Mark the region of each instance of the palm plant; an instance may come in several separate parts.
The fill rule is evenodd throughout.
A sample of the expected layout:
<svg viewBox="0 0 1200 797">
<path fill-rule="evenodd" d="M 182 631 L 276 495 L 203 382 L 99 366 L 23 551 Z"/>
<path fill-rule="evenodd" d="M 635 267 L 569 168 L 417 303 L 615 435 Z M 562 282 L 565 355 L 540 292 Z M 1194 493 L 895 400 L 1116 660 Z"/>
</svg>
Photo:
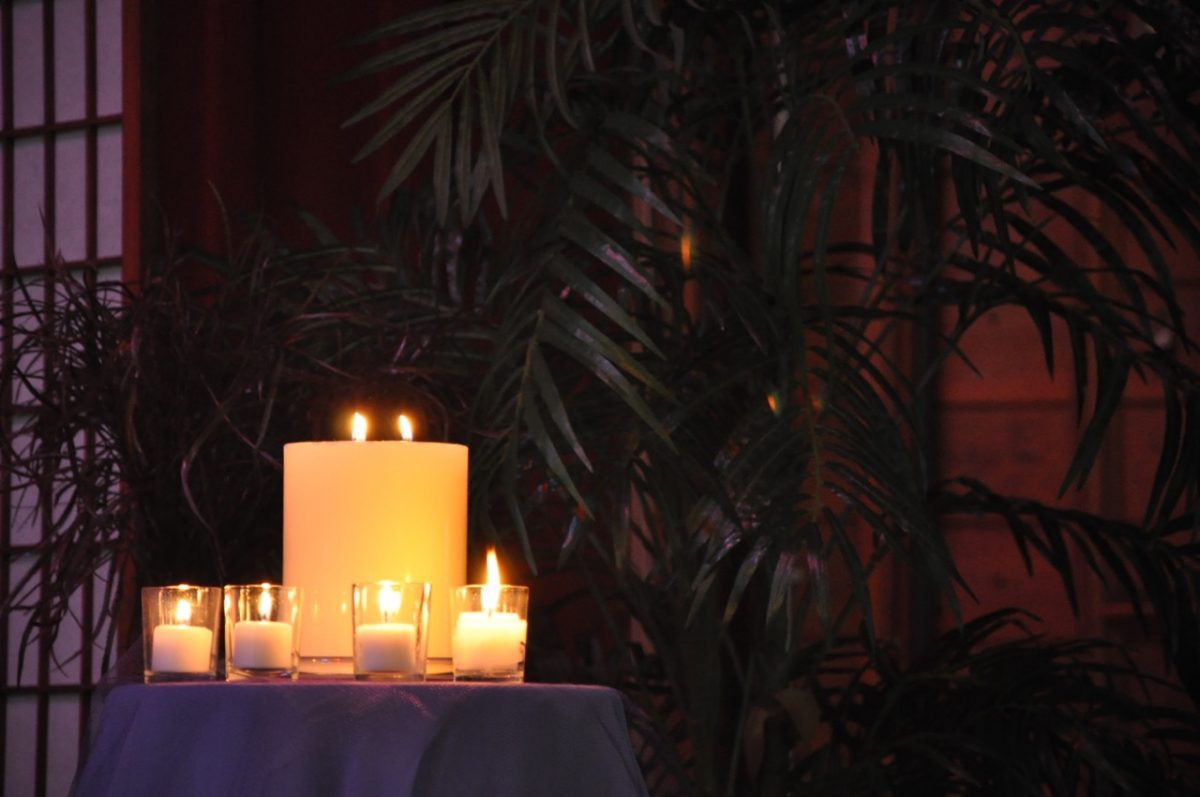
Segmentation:
<svg viewBox="0 0 1200 797">
<path fill-rule="evenodd" d="M 198 295 L 178 270 L 159 272 L 115 309 L 80 289 L 77 312 L 8 322 L 43 332 L 24 339 L 48 370 L 29 376 L 29 358 L 12 357 L 5 378 L 39 393 L 4 456 L 25 479 L 81 509 L 57 513 L 40 551 L 56 588 L 17 590 L 48 630 L 68 611 L 70 594 L 103 557 L 131 555 L 143 580 L 267 576 L 278 563 L 279 446 L 315 435 L 334 404 L 368 401 L 418 403 L 434 435 L 470 443 L 473 531 L 512 544 L 534 570 L 570 568 L 617 642 L 591 672 L 626 689 L 653 794 L 1181 793 L 1196 784 L 1185 747 L 1200 735 L 1195 711 L 1153 705 L 1128 689 L 1152 680 L 1099 642 L 1046 640 L 1016 611 L 965 621 L 948 636 L 900 646 L 876 616 L 878 574 L 893 570 L 954 611 L 969 592 L 942 533 L 952 517 L 998 517 L 1027 561 L 1045 562 L 1076 601 L 1077 564 L 1127 594 L 1175 667 L 1183 700 L 1200 696 L 1197 601 L 1200 387 L 1172 277 L 1173 252 L 1200 251 L 1197 70 L 1200 17 L 1182 2 L 1049 0 L 738 2 L 594 0 L 459 0 L 412 14 L 363 37 L 387 45 L 353 75 L 394 74 L 394 83 L 347 124 L 377 124 L 362 154 L 390 146 L 397 161 L 379 196 L 387 209 L 378 235 L 340 243 L 314 222 L 319 246 L 296 251 L 270 240 L 211 264 L 218 278 Z M 984 317 L 1015 306 L 1039 333 L 1046 371 L 1070 372 L 1082 434 L 1062 483 L 1064 494 L 1087 480 L 1131 376 L 1158 386 L 1167 427 L 1140 524 L 998 493 L 969 474 L 942 474 L 935 465 L 931 401 L 941 367 L 971 354 L 963 339 Z M 106 489 L 78 492 L 80 460 L 104 469 Z M 1084 199 L 1105 209 L 1112 227 L 1079 210 Z M 72 448 L 88 429 L 88 456 Z M 1070 363 L 1054 359 L 1064 339 Z"/>
<path fill-rule="evenodd" d="M 1072 548 L 1088 568 L 1150 606 L 1180 680 L 1196 698 L 1197 382 L 1167 252 L 1197 250 L 1197 14 L 1175 2 L 687 2 L 462 0 L 413 14 L 366 36 L 396 42 L 355 74 L 395 73 L 395 82 L 349 123 L 382 118 L 362 154 L 390 144 L 399 153 L 381 199 L 420 174 L 428 179 L 443 230 L 483 237 L 476 267 L 495 275 L 477 291 L 496 324 L 474 408 L 473 519 L 521 542 L 535 567 L 543 544 L 558 544 L 560 560 L 604 571 L 653 646 L 655 673 L 631 661 L 628 684 L 677 754 L 660 756 L 661 788 L 685 783 L 705 793 L 886 791 L 977 793 L 1178 788 L 1184 774 L 1163 765 L 1155 734 L 1195 736 L 1195 715 L 1141 707 L 1132 713 L 1092 645 L 996 641 L 1012 615 L 972 623 L 909 661 L 892 653 L 873 620 L 872 575 L 895 565 L 956 611 L 963 584 L 939 528 L 949 516 L 1002 518 L 1025 558 L 1048 562 L 1076 601 Z M 1167 429 L 1140 525 L 998 494 L 965 474 L 939 474 L 933 466 L 929 406 L 938 371 L 978 320 L 1005 306 L 1020 307 L 1040 334 L 1046 370 L 1071 370 L 1082 432 L 1062 491 L 1085 482 L 1131 375 L 1160 387 Z M 1103 228 L 1079 208 L 1096 202 L 1119 228 Z M 866 208 L 860 230 L 840 218 L 852 202 Z M 1055 362 L 1055 340 L 1066 337 L 1072 362 Z M 1064 233 L 1087 251 L 1081 260 L 1066 251 Z M 1135 242 L 1123 254 L 1113 235 Z"/>
</svg>

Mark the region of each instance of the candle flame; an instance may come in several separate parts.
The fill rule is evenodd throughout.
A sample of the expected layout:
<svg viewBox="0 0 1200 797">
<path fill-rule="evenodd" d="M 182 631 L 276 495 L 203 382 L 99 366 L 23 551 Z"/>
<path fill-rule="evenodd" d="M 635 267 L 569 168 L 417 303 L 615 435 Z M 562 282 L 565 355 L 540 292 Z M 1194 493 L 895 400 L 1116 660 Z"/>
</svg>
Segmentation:
<svg viewBox="0 0 1200 797">
<path fill-rule="evenodd" d="M 354 412 L 352 423 L 351 437 L 353 441 L 361 442 L 366 440 L 367 432 L 367 419 L 360 412 Z"/>
<path fill-rule="evenodd" d="M 187 599 L 180 599 L 177 603 L 175 609 L 175 623 L 182 625 L 189 625 L 191 620 L 192 612 L 192 607 L 190 603 Z"/>
<path fill-rule="evenodd" d="M 693 234 L 690 228 L 685 228 L 680 240 L 680 253 L 682 269 L 686 273 L 691 272 L 694 241 Z"/>
<path fill-rule="evenodd" d="M 489 548 L 487 553 L 486 568 L 486 581 L 481 596 L 481 608 L 486 613 L 491 614 L 498 608 L 500 591 L 500 577 L 497 557 L 494 549 Z"/>
<path fill-rule="evenodd" d="M 403 440 L 408 441 L 412 441 L 414 437 L 413 427 L 410 421 L 406 415 L 400 414 L 398 418 L 398 424 L 400 433 Z"/>
<path fill-rule="evenodd" d="M 399 611 L 401 599 L 401 595 L 388 583 L 383 583 L 380 587 L 378 598 L 379 606 L 384 622 L 391 622 L 391 618 Z"/>
<path fill-rule="evenodd" d="M 270 592 L 270 585 L 265 583 L 261 585 L 262 589 L 260 595 L 258 606 L 259 614 L 261 620 L 270 620 L 272 613 L 273 602 Z"/>
</svg>

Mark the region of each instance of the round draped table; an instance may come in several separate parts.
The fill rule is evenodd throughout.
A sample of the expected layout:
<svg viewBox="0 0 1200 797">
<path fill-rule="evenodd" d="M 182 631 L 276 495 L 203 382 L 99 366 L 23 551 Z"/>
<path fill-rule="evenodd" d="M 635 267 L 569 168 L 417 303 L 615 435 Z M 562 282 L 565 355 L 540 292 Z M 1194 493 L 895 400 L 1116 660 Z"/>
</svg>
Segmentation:
<svg viewBox="0 0 1200 797">
<path fill-rule="evenodd" d="M 288 797 L 399 795 L 579 796 L 642 795 L 647 793 L 630 744 L 620 694 L 604 687 L 525 684 L 310 682 L 228 682 L 120 685 L 108 693 L 90 750 L 76 780 L 75 797 L 111 795 L 282 795 Z"/>
</svg>

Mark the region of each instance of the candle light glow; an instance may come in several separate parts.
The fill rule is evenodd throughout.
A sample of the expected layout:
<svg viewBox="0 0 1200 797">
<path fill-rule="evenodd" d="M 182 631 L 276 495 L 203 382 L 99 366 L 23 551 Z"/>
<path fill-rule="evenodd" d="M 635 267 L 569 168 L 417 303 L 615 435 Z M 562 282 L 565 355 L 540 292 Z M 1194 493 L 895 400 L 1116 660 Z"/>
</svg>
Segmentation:
<svg viewBox="0 0 1200 797">
<path fill-rule="evenodd" d="M 513 680 L 515 674 L 523 672 L 527 623 L 522 610 L 513 612 L 514 606 L 501 598 L 508 591 L 524 589 L 503 586 L 495 550 L 489 549 L 486 561 L 486 582 L 481 585 L 463 587 L 461 591 L 477 590 L 476 608 L 461 611 L 457 614 L 453 640 L 455 678 L 475 678 L 503 680 Z"/>
<path fill-rule="evenodd" d="M 481 607 L 486 614 L 491 615 L 498 609 L 500 590 L 500 577 L 497 557 L 493 548 L 488 548 L 486 563 L 486 578 L 481 597 Z"/>
<path fill-rule="evenodd" d="M 259 620 L 270 620 L 273 607 L 269 584 L 265 583 L 261 585 L 261 590 L 258 604 Z"/>
<path fill-rule="evenodd" d="M 400 595 L 388 582 L 381 585 L 378 599 L 380 611 L 384 619 L 384 622 L 390 622 L 392 618 L 398 611 L 400 607 Z"/>
<path fill-rule="evenodd" d="M 150 670 L 159 673 L 205 673 L 211 671 L 213 632 L 203 625 L 191 626 L 193 611 L 192 602 L 185 598 L 179 598 L 171 609 L 165 611 L 163 619 L 170 618 L 173 622 L 162 623 L 154 627 L 152 632 Z M 187 589 L 187 585 L 181 585 L 175 589 Z"/>
</svg>

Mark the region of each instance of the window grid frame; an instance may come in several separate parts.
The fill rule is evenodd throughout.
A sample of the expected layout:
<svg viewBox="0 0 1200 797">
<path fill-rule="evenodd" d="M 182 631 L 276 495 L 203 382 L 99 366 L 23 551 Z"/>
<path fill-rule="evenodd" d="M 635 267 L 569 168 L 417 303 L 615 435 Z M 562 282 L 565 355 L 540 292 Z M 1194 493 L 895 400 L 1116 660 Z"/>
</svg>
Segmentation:
<svg viewBox="0 0 1200 797">
<path fill-rule="evenodd" d="M 0 158 L 3 164 L 1 228 L 5 245 L 0 253 L 0 315 L 10 319 L 16 310 L 14 292 L 22 278 L 43 276 L 39 305 L 50 318 L 55 311 L 55 275 L 58 268 L 82 273 L 88 287 L 95 288 L 95 270 L 124 264 L 121 255 L 99 257 L 99 136 L 104 129 L 124 130 L 125 113 L 98 114 L 99 26 L 97 0 L 82 0 L 83 69 L 82 73 L 84 106 L 82 118 L 59 119 L 57 106 L 55 0 L 29 0 L 40 5 L 42 48 L 42 123 L 15 125 L 15 51 L 13 2 L 0 2 Z M 52 698 L 77 697 L 77 750 L 81 760 L 86 748 L 91 720 L 91 696 L 96 688 L 94 647 L 98 641 L 94 579 L 88 580 L 79 591 L 79 651 L 58 651 L 78 657 L 78 678 L 70 682 L 50 682 L 54 649 L 46 637 L 40 636 L 36 645 L 36 665 L 22 676 L 24 683 L 14 684 L 8 657 L 21 640 L 12 638 L 7 620 L 0 630 L 0 750 L 8 749 L 10 700 L 34 698 L 35 737 L 32 781 L 36 797 L 47 795 L 51 754 L 50 717 Z M 16 148 L 22 140 L 42 141 L 42 203 L 45 234 L 41 264 L 18 265 L 13 243 L 16 232 Z M 58 207 L 58 143 L 65 134 L 83 133 L 83 259 L 64 260 L 57 257 Z M 10 599 L 12 590 L 12 566 L 35 549 L 34 545 L 13 543 L 13 483 L 8 455 L 0 450 L 0 604 Z M 0 432 L 11 435 L 13 415 L 23 408 L 14 399 L 14 385 L 7 377 L 0 386 Z M 38 594 L 45 599 L 52 588 L 48 559 L 34 563 Z M 38 510 L 43 542 L 54 511 L 53 496 L 40 494 Z M 0 335 L 0 358 L 7 362 L 14 354 L 14 342 L 10 334 Z M 4 791 L 8 773 L 7 756 L 0 756 L 0 791 Z M 85 457 L 94 450 L 95 439 L 90 432 L 84 440 Z M 125 22 L 128 10 L 120 3 L 114 11 Z M 119 568 L 113 568 L 111 577 L 119 578 Z M 56 747 L 70 741 L 56 738 Z"/>
</svg>

